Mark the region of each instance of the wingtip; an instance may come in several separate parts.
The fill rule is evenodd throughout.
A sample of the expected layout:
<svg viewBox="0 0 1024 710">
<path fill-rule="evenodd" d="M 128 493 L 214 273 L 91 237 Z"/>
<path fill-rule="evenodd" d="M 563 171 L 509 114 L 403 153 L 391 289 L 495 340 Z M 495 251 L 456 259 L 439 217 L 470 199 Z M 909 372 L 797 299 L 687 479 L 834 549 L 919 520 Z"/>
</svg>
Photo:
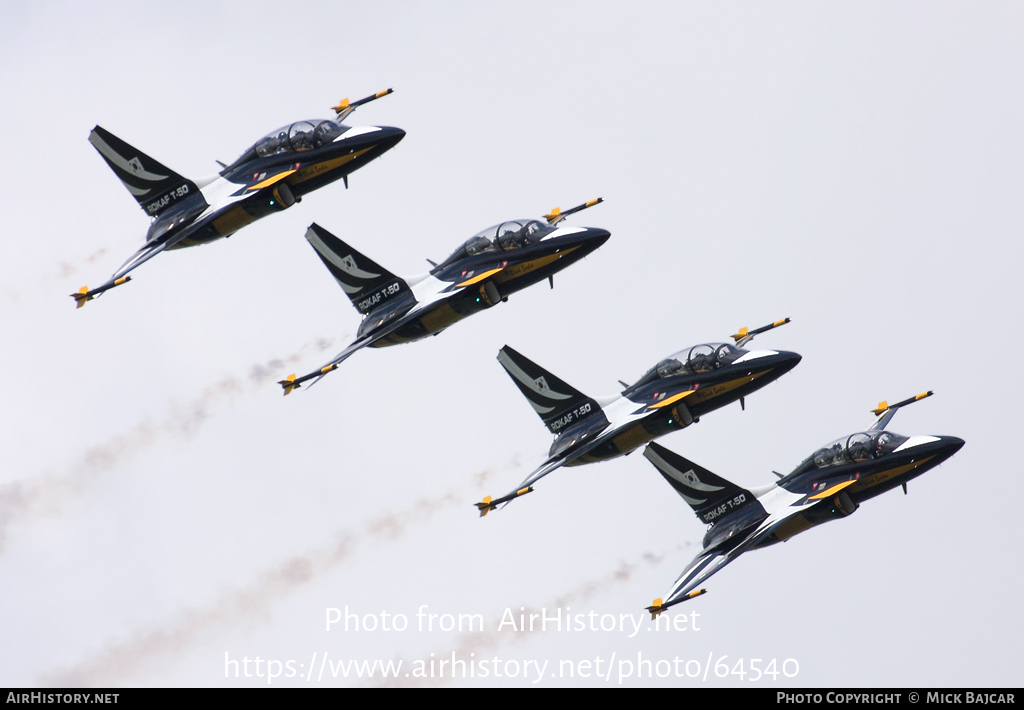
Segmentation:
<svg viewBox="0 0 1024 710">
<path fill-rule="evenodd" d="M 665 611 L 665 607 L 663 606 L 663 602 L 661 598 L 658 598 L 653 601 L 651 606 L 646 607 L 646 610 L 651 613 L 651 619 L 653 620 L 657 619 L 658 616 Z"/>
<path fill-rule="evenodd" d="M 487 496 L 480 502 L 474 505 L 478 508 L 480 514 L 479 517 L 485 517 L 489 511 L 493 509 L 492 500 L 492 496 Z"/>
<path fill-rule="evenodd" d="M 87 286 L 83 286 L 75 293 L 69 295 L 77 301 L 76 309 L 84 306 L 88 300 L 92 300 L 88 293 L 89 290 Z"/>
<path fill-rule="evenodd" d="M 295 389 L 302 386 L 294 381 L 296 380 L 296 374 L 291 374 L 285 379 L 278 382 L 278 384 L 282 386 L 284 390 L 284 397 L 291 393 Z"/>
</svg>

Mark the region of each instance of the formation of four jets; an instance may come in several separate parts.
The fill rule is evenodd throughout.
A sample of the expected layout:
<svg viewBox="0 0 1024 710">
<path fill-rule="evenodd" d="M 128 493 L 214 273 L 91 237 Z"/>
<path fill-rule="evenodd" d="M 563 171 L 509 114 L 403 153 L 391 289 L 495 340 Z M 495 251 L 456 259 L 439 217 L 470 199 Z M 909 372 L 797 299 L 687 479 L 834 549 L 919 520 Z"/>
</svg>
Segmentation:
<svg viewBox="0 0 1024 710">
<path fill-rule="evenodd" d="M 707 413 L 738 401 L 789 372 L 802 359 L 797 353 L 744 348 L 755 336 L 789 322 L 788 318 L 754 330 L 741 329 L 730 343 L 699 344 L 663 359 L 617 396 L 590 398 L 506 345 L 497 359 L 555 437 L 546 459 L 513 492 L 476 503 L 481 516 L 531 491 L 535 483 L 558 468 L 593 463 L 628 454 L 646 443 L 644 454 L 708 527 L 702 549 L 667 593 L 647 608 L 655 616 L 676 604 L 704 593 L 699 584 L 744 552 L 786 540 L 808 528 L 852 514 L 862 502 L 917 477 L 951 457 L 965 442 L 954 437 L 902 436 L 884 430 L 897 409 L 932 394 L 928 392 L 890 406 L 883 401 L 874 412 L 879 418 L 869 430 L 849 435 L 817 451 L 791 473 L 763 488 L 745 490 L 652 441 L 696 422 Z M 106 291 L 132 280 L 128 273 L 164 250 L 186 248 L 220 239 L 265 216 L 289 208 L 310 192 L 349 175 L 395 146 L 406 135 L 401 129 L 381 126 L 348 126 L 341 122 L 357 108 L 393 92 L 390 88 L 352 103 L 346 99 L 334 107 L 336 119 L 298 121 L 266 135 L 216 175 L 195 181 L 184 178 L 97 125 L 88 138 L 152 221 L 144 245 L 99 288 L 83 287 L 72 295 L 79 308 Z M 319 380 L 360 349 L 406 343 L 437 334 L 454 323 L 508 299 L 511 294 L 547 279 L 596 250 L 611 236 L 607 230 L 563 225 L 565 218 L 603 201 L 601 197 L 563 212 L 557 209 L 540 218 L 508 220 L 477 233 L 426 274 L 402 278 L 388 271 L 314 222 L 305 237 L 362 317 L 355 340 L 322 368 L 299 377 L 293 374 L 280 382 L 286 395 L 308 382 Z"/>
</svg>

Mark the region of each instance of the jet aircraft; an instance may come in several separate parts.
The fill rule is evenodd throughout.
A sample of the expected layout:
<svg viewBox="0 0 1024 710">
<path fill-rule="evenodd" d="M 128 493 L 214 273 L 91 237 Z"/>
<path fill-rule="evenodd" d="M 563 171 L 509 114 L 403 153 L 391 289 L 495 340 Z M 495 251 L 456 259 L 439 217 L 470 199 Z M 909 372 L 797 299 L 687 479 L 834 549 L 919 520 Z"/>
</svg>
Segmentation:
<svg viewBox="0 0 1024 710">
<path fill-rule="evenodd" d="M 669 607 L 705 593 L 698 586 L 744 552 L 784 541 L 814 526 L 851 515 L 865 501 L 901 485 L 907 492 L 907 482 L 944 462 L 964 445 L 963 439 L 947 436 L 903 436 L 884 430 L 898 409 L 934 394 L 929 391 L 892 405 L 882 402 L 872 412 L 879 417 L 868 430 L 845 436 L 815 451 L 793 471 L 772 485 L 746 490 L 653 442 L 643 452 L 680 496 L 691 506 L 699 519 L 709 525 L 701 551 L 678 578 L 668 593 L 648 607 L 653 619 Z"/>
<path fill-rule="evenodd" d="M 97 296 L 132 279 L 127 274 L 162 251 L 196 246 L 229 236 L 245 226 L 272 213 L 287 209 L 308 193 L 340 178 L 348 185 L 348 175 L 396 145 L 406 135 L 401 129 L 381 126 L 350 126 L 340 123 L 358 107 L 391 93 L 392 88 L 354 102 L 345 99 L 333 108 L 337 119 L 300 121 L 281 128 L 260 139 L 238 159 L 213 176 L 194 181 L 184 178 L 97 125 L 88 138 L 152 221 L 144 245 L 99 288 L 84 287 L 72 295 L 80 308 Z"/>
<path fill-rule="evenodd" d="M 779 378 L 798 364 L 802 356 L 792 352 L 765 350 L 749 351 L 742 348 L 757 335 L 790 322 L 787 318 L 751 331 L 744 328 L 732 336 L 736 346 L 725 343 L 700 344 L 678 352 L 659 362 L 632 385 L 619 381 L 626 388 L 618 395 L 595 399 L 585 395 L 507 346 L 499 352 L 498 360 L 556 438 L 550 448 L 547 460 L 525 479 L 515 491 L 496 499 L 488 497 L 476 505 L 482 517 L 501 504 L 533 491 L 533 483 L 560 467 L 587 464 L 628 454 L 638 447 L 671 431 L 684 428 L 697 421 L 702 415 L 738 400 L 744 408 L 746 396 Z"/>
<path fill-rule="evenodd" d="M 503 222 L 479 232 L 428 273 L 404 279 L 395 276 L 315 223 L 307 229 L 306 238 L 363 318 L 354 341 L 321 369 L 297 378 L 294 374 L 279 382 L 287 395 L 307 381 L 321 378 L 363 347 L 384 347 L 413 341 L 437 334 L 454 323 L 508 299 L 509 295 L 547 278 L 553 287 L 553 275 L 596 250 L 611 236 L 603 229 L 559 226 L 566 217 L 602 202 L 602 197 L 562 212 L 557 207 L 541 219 L 520 219 Z"/>
</svg>

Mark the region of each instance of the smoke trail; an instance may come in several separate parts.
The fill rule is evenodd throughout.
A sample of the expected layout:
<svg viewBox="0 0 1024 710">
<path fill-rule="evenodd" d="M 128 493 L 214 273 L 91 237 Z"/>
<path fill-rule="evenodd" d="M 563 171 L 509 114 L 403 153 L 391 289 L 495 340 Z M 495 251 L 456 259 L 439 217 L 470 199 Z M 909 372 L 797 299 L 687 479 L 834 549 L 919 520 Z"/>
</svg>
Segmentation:
<svg viewBox="0 0 1024 710">
<path fill-rule="evenodd" d="M 225 594 L 207 607 L 182 611 L 162 626 L 135 634 L 125 641 L 111 645 L 97 654 L 73 667 L 49 672 L 40 679 L 40 685 L 59 687 L 87 687 L 112 685 L 139 672 L 156 657 L 181 651 L 211 627 L 228 625 L 250 619 L 264 613 L 271 602 L 286 595 L 332 569 L 345 560 L 365 541 L 393 542 L 402 538 L 410 525 L 427 522 L 439 512 L 455 506 L 466 507 L 465 491 L 459 494 L 449 492 L 438 497 L 421 499 L 405 511 L 385 514 L 369 520 L 358 531 L 344 530 L 337 532 L 334 544 L 293 556 L 272 570 L 263 573 L 248 587 Z M 518 465 L 518 459 L 514 458 L 504 468 Z"/>
<path fill-rule="evenodd" d="M 63 282 L 85 266 L 89 266 L 100 260 L 107 252 L 107 248 L 101 248 L 88 256 L 73 262 L 63 260 L 59 261 L 53 271 L 44 274 L 32 280 L 33 288 L 41 286 L 50 289 L 55 282 Z M 21 298 L 22 292 L 6 287 L 0 292 L 8 305 L 17 304 Z"/>
<path fill-rule="evenodd" d="M 80 493 L 118 465 L 157 443 L 165 436 L 190 437 L 195 435 L 215 410 L 247 392 L 255 392 L 290 365 L 300 361 L 308 350 L 319 352 L 330 348 L 334 340 L 319 337 L 288 356 L 253 365 L 246 378 L 227 376 L 205 388 L 198 397 L 183 403 L 175 402 L 170 405 L 168 414 L 161 420 L 141 422 L 126 433 L 116 435 L 102 444 L 91 447 L 76 458 L 63 473 L 41 473 L 28 479 L 0 485 L 0 551 L 3 550 L 9 526 L 17 520 L 56 513 L 63 502 Z"/>
<path fill-rule="evenodd" d="M 656 567 L 676 553 L 691 545 L 687 541 L 659 554 L 647 552 L 632 562 L 620 561 L 619 566 L 611 572 L 599 578 L 587 581 L 538 608 L 522 605 L 526 619 L 531 614 L 539 614 L 543 608 L 561 608 L 583 602 L 630 580 L 634 572 L 641 567 Z M 438 658 L 448 657 L 453 652 L 457 658 L 470 658 L 470 654 L 481 655 L 485 652 L 498 649 L 502 644 L 515 642 L 531 637 L 531 632 L 525 628 L 512 631 L 504 630 L 500 632 L 496 630 L 462 633 L 457 636 L 454 647 L 448 647 Z M 443 685 L 454 678 L 420 678 L 392 678 L 380 687 L 422 687 Z"/>
</svg>

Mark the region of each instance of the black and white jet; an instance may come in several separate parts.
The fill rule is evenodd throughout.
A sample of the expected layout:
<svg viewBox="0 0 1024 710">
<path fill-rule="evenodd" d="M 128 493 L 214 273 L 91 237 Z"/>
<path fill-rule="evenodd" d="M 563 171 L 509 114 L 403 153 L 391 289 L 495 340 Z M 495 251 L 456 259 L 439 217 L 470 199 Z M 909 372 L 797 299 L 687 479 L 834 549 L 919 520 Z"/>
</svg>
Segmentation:
<svg viewBox="0 0 1024 710">
<path fill-rule="evenodd" d="M 604 229 L 564 226 L 560 223 L 567 217 L 603 201 L 599 198 L 562 212 L 557 208 L 541 219 L 522 219 L 506 221 L 479 232 L 428 273 L 404 279 L 394 275 L 315 223 L 307 230 L 306 237 L 334 278 L 363 318 L 355 341 L 319 370 L 297 377 L 293 374 L 281 382 L 285 396 L 309 380 L 318 379 L 335 369 L 355 352 L 365 347 L 382 347 L 414 341 L 437 334 L 454 323 L 506 300 L 512 294 L 548 278 L 553 288 L 553 275 L 598 249 L 611 235 Z"/>
<path fill-rule="evenodd" d="M 697 345 L 664 358 L 635 383 L 616 395 L 595 399 L 585 395 L 507 346 L 499 352 L 498 360 L 555 437 L 546 461 L 525 479 L 515 491 L 496 499 L 488 497 L 476 504 L 482 517 L 500 505 L 532 491 L 534 482 L 560 467 L 587 464 L 628 454 L 640 446 L 671 431 L 688 427 L 706 413 L 738 401 L 745 407 L 745 397 L 777 379 L 797 365 L 802 356 L 791 352 L 767 350 L 748 351 L 742 347 L 757 335 L 790 322 L 787 318 L 752 331 L 743 328 L 733 337 L 735 344 L 715 343 Z"/>
<path fill-rule="evenodd" d="M 348 180 L 348 175 L 395 146 L 406 135 L 401 129 L 381 126 L 348 126 L 340 123 L 358 107 L 392 92 L 391 88 L 355 102 L 344 100 L 334 108 L 336 119 L 300 121 L 278 129 L 256 142 L 238 159 L 215 175 L 194 181 L 184 178 L 97 125 L 88 138 L 152 221 L 144 245 L 99 288 L 84 287 L 72 295 L 79 308 L 103 292 L 132 280 L 127 274 L 162 251 L 201 245 L 230 235 L 258 219 L 290 207 L 308 193 L 338 179 Z"/>
<path fill-rule="evenodd" d="M 907 482 L 946 461 L 964 445 L 963 439 L 947 436 L 903 436 L 884 430 L 898 409 L 934 394 L 930 391 L 889 406 L 885 401 L 872 411 L 879 417 L 868 430 L 845 436 L 817 450 L 790 473 L 772 485 L 746 490 L 653 442 L 643 452 L 673 488 L 691 506 L 700 520 L 709 525 L 700 554 L 690 563 L 666 595 L 647 607 L 653 618 L 671 606 L 703 594 L 700 584 L 744 552 L 784 541 L 816 525 L 851 515 L 865 501 L 901 485 L 907 492 Z"/>
</svg>

